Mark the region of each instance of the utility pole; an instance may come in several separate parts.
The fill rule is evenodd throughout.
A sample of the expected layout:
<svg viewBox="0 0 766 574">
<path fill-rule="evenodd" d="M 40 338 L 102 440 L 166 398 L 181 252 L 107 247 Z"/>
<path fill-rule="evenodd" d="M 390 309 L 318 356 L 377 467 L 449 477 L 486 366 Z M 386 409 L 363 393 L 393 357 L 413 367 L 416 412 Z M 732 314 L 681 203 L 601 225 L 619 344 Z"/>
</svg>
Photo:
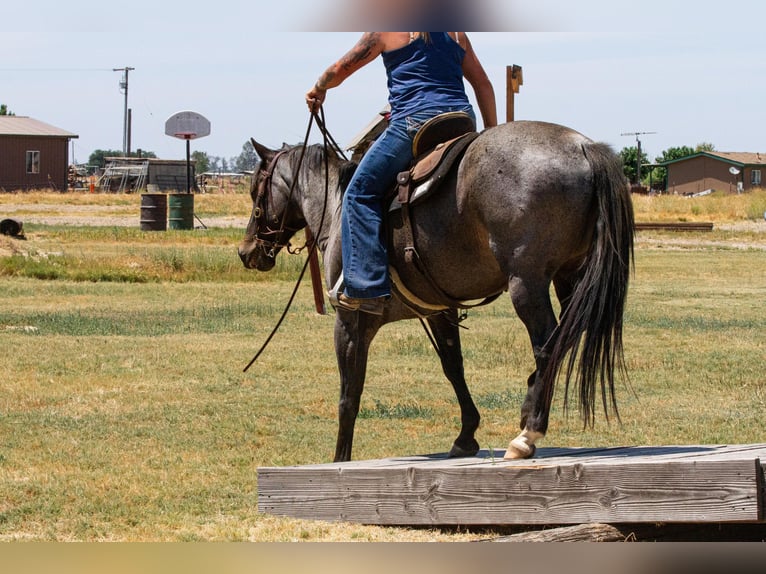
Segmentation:
<svg viewBox="0 0 766 574">
<path fill-rule="evenodd" d="M 123 154 L 126 158 L 130 152 L 130 138 L 129 134 L 130 130 L 130 123 L 128 105 L 128 88 L 129 72 L 136 69 L 132 67 L 124 67 L 122 68 L 114 68 L 113 71 L 119 71 L 123 72 L 123 77 L 120 83 L 120 90 L 124 95 L 124 108 L 123 131 Z"/>
<path fill-rule="evenodd" d="M 621 136 L 635 136 L 637 144 L 637 185 L 641 186 L 641 163 L 642 151 L 641 142 L 638 136 L 645 135 L 650 135 L 658 133 L 656 132 L 629 132 L 627 133 L 622 133 Z"/>
</svg>

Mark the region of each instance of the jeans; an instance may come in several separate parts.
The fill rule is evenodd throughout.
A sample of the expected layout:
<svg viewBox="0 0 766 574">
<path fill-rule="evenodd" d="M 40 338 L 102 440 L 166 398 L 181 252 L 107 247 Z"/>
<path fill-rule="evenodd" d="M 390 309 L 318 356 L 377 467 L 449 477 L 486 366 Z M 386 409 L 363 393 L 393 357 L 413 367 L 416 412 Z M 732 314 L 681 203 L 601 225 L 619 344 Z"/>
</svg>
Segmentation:
<svg viewBox="0 0 766 574">
<path fill-rule="evenodd" d="M 364 155 L 344 195 L 341 219 L 343 271 L 346 295 L 355 298 L 369 298 L 390 296 L 391 292 L 388 271 L 388 257 L 382 222 L 383 214 L 383 198 L 393 189 L 397 174 L 408 169 L 412 161 L 412 142 L 419 128 L 428 120 L 437 115 L 451 111 L 465 111 L 475 118 L 472 108 L 460 106 L 426 110 L 391 122 L 387 128 Z"/>
</svg>

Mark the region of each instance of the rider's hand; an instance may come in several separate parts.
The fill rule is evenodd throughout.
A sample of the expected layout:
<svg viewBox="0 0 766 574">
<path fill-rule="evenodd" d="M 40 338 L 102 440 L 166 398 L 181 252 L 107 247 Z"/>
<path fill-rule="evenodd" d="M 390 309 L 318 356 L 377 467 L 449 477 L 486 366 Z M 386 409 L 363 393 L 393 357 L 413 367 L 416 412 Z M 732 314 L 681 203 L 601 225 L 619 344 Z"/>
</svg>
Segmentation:
<svg viewBox="0 0 766 574">
<path fill-rule="evenodd" d="M 318 112 L 324 101 L 326 97 L 327 90 L 319 88 L 316 84 L 306 94 L 306 102 L 311 112 L 314 113 Z"/>
</svg>

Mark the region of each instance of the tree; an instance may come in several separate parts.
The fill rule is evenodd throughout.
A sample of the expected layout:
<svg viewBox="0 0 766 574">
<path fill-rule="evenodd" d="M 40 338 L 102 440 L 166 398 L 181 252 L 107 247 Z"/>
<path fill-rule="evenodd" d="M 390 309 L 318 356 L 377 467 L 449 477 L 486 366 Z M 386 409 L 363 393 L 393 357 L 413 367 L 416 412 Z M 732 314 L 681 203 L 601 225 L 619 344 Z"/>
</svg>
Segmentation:
<svg viewBox="0 0 766 574">
<path fill-rule="evenodd" d="M 198 151 L 194 151 L 191 155 L 191 159 L 194 163 L 195 167 L 195 173 L 200 174 L 211 171 L 211 160 L 206 152 Z"/>
<path fill-rule="evenodd" d="M 0 104 L 0 116 L 15 116 L 14 112 L 9 111 L 6 104 Z"/>
<path fill-rule="evenodd" d="M 630 183 L 641 183 L 637 181 L 638 150 L 637 146 L 623 148 L 620 153 L 623 164 L 623 172 Z M 648 156 L 642 150 L 640 161 L 642 166 L 643 165 L 648 163 Z"/>
<path fill-rule="evenodd" d="M 711 152 L 716 151 L 715 145 L 709 142 L 700 142 L 702 143 L 698 143 L 695 149 L 696 152 Z"/>
<path fill-rule="evenodd" d="M 97 166 L 102 169 L 105 167 L 107 157 L 123 157 L 123 152 L 120 150 L 106 150 L 96 149 L 89 157 L 89 165 Z M 138 150 L 138 151 L 129 153 L 129 157 L 153 158 L 157 157 L 155 153 L 150 151 Z"/>
<path fill-rule="evenodd" d="M 236 170 L 242 172 L 253 171 L 256 167 L 258 165 L 259 159 L 251 142 L 249 140 L 243 144 L 242 151 L 238 157 L 233 162 L 236 168 Z"/>
<path fill-rule="evenodd" d="M 217 172 L 222 172 L 226 171 L 220 162 L 226 163 L 226 160 L 218 156 L 210 156 L 206 154 L 209 164 L 208 171 Z"/>
</svg>

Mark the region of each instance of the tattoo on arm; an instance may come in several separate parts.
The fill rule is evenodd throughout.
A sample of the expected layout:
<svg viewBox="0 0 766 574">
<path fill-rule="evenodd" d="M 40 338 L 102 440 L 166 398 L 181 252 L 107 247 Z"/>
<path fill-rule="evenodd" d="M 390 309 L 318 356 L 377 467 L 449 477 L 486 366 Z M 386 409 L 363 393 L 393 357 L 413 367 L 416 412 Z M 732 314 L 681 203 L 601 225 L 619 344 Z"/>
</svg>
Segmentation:
<svg viewBox="0 0 766 574">
<path fill-rule="evenodd" d="M 352 50 L 342 58 L 340 62 L 341 66 L 344 70 L 355 70 L 362 64 L 369 60 L 375 48 L 380 42 L 380 33 L 376 32 L 367 32 L 363 36 Z"/>
<path fill-rule="evenodd" d="M 317 81 L 316 86 L 320 89 L 325 89 L 339 85 L 343 80 L 370 61 L 381 52 L 380 45 L 381 38 L 379 32 L 369 32 L 364 34 L 357 44 L 335 64 L 327 69 Z"/>
</svg>

